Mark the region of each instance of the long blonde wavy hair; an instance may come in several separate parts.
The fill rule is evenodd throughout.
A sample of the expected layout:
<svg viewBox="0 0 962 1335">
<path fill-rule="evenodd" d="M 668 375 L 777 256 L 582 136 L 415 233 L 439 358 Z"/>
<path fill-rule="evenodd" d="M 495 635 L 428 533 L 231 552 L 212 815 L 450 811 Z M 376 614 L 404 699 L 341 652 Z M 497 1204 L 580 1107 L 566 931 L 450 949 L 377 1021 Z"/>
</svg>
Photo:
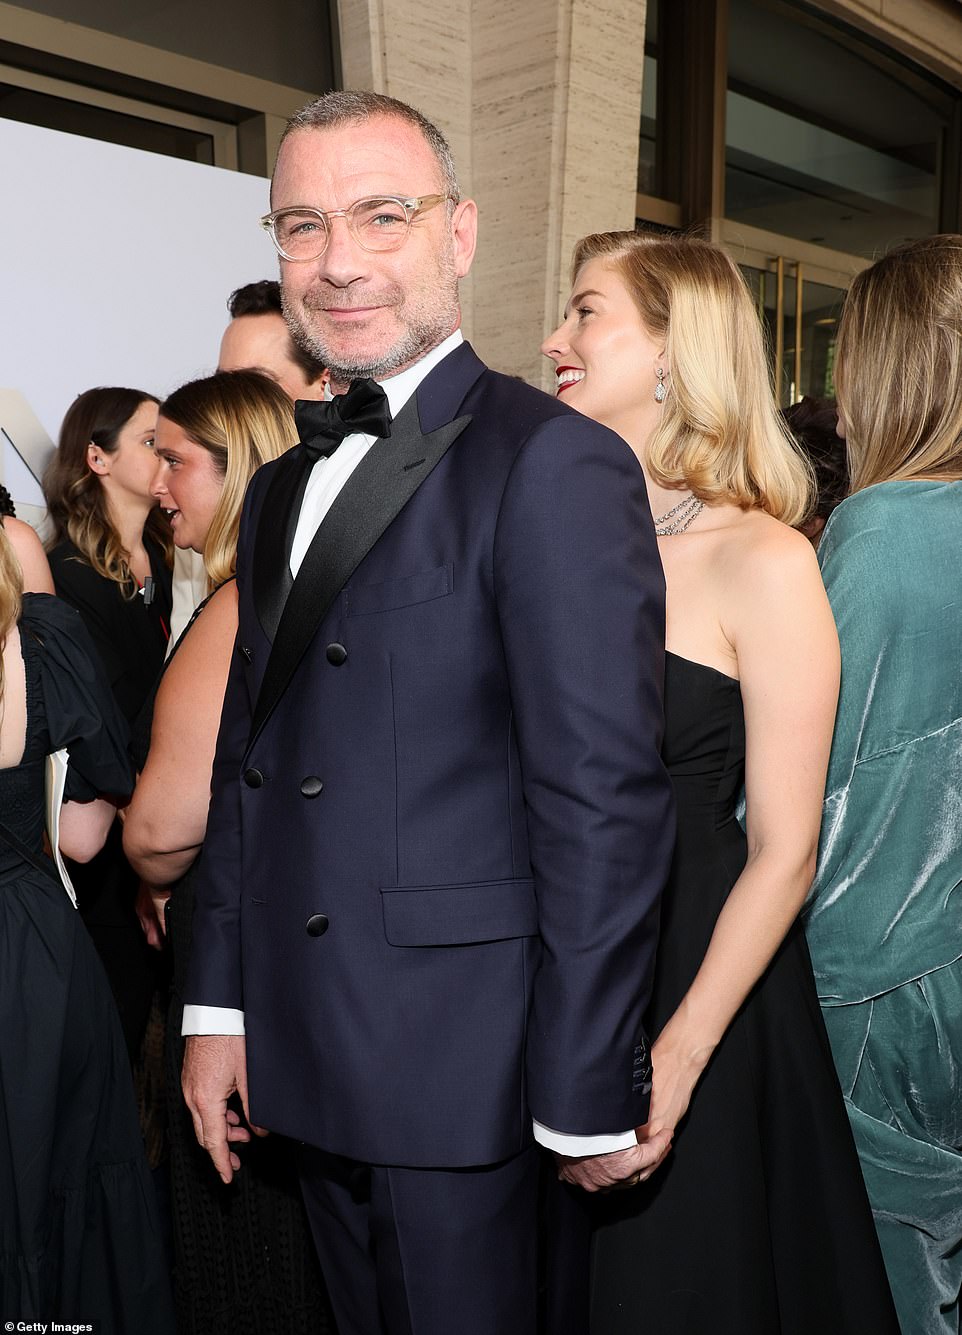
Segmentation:
<svg viewBox="0 0 962 1335">
<path fill-rule="evenodd" d="M 3 696 L 4 672 L 2 653 L 9 632 L 19 619 L 23 589 L 23 580 L 21 566 L 0 519 L 0 719 L 4 708 Z"/>
<path fill-rule="evenodd" d="M 926 478 L 962 479 L 962 235 L 943 234 L 901 244 L 856 277 L 847 296 L 839 329 L 835 371 L 837 399 L 845 427 L 852 493 L 883 481 Z"/>
<path fill-rule="evenodd" d="M 58 447 L 44 475 L 43 488 L 52 529 L 49 549 L 68 538 L 98 574 L 118 584 L 124 596 L 131 600 L 139 589 L 127 563 L 128 555 L 111 517 L 106 492 L 98 475 L 88 466 L 88 447 L 92 443 L 109 456 L 117 451 L 121 431 L 143 402 L 159 402 L 153 395 L 136 389 L 120 387 L 97 387 L 80 394 L 69 407 L 61 426 Z M 172 565 L 173 543 L 169 525 L 156 507 L 150 512 L 144 527 L 144 536 L 162 548 L 168 566 Z"/>
<path fill-rule="evenodd" d="M 646 446 L 645 463 L 652 478 L 663 487 L 688 489 L 707 504 L 731 503 L 745 509 L 758 508 L 792 526 L 802 521 L 809 511 L 813 487 L 810 469 L 778 417 L 761 324 L 742 274 L 727 252 L 703 240 L 685 235 L 664 236 L 624 231 L 588 235 L 576 245 L 572 269 L 573 282 L 587 261 L 601 259 L 623 279 L 651 336 L 664 345 L 667 393 L 659 424 Z"/>
<path fill-rule="evenodd" d="M 224 479 L 222 491 L 208 530 L 203 556 L 210 589 L 218 586 L 235 572 L 241 509 L 249 480 L 260 465 L 278 457 L 298 441 L 291 401 L 277 383 L 265 375 L 251 370 L 224 371 L 186 384 L 175 391 L 160 405 L 160 415 L 180 428 L 195 443 L 211 454 L 217 473 Z"/>
</svg>

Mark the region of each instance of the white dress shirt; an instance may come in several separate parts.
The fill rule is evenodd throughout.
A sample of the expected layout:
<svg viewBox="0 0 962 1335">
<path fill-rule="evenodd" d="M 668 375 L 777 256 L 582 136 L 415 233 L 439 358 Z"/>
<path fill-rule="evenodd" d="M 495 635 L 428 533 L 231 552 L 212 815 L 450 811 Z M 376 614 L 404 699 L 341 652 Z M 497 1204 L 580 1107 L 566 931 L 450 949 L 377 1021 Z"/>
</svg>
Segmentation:
<svg viewBox="0 0 962 1335">
<path fill-rule="evenodd" d="M 290 572 L 295 578 L 317 530 L 348 479 L 376 440 L 374 436 L 354 432 L 345 437 L 333 455 L 316 461 L 306 486 L 290 553 Z M 388 400 L 392 418 L 396 418 L 428 373 L 464 341 L 459 328 L 412 367 L 380 382 Z M 630 1147 L 636 1143 L 635 1131 L 586 1137 L 557 1132 L 534 1122 L 534 1133 L 537 1140 L 548 1148 L 572 1156 L 603 1153 Z M 184 1007 L 182 1035 L 243 1035 L 245 1031 L 243 1010 L 186 1003 Z"/>
</svg>

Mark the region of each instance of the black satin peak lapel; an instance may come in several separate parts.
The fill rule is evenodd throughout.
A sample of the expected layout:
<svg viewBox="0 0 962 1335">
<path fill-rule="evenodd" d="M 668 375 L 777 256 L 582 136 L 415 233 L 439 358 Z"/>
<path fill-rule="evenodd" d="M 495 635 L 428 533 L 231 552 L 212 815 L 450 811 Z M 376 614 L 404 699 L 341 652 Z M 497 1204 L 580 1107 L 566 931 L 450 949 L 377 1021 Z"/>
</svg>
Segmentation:
<svg viewBox="0 0 962 1335">
<path fill-rule="evenodd" d="M 333 602 L 360 563 L 472 419 L 467 414 L 425 435 L 421 432 L 415 395 L 393 423 L 391 439 L 376 441 L 344 485 L 314 537 L 284 605 L 254 711 L 249 747 L 254 741 L 270 715 Z"/>
<path fill-rule="evenodd" d="M 304 492 L 313 465 L 302 449 L 297 448 L 284 455 L 275 467 L 260 513 L 256 532 L 252 568 L 252 595 L 258 618 L 267 637 L 273 642 L 293 581 L 290 570 L 289 557 Z"/>
</svg>

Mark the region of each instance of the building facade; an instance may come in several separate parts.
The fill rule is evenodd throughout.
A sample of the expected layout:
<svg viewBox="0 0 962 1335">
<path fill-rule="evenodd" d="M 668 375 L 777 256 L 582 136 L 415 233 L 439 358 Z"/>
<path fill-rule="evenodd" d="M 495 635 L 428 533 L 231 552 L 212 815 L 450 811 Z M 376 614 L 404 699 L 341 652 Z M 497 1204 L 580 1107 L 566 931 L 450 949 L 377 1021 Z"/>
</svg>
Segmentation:
<svg viewBox="0 0 962 1335">
<path fill-rule="evenodd" d="M 315 94 L 331 87 L 370 87 L 414 103 L 440 124 L 451 140 L 466 191 L 479 200 L 482 244 L 465 292 L 466 330 L 488 363 L 539 384 L 551 382 L 538 345 L 560 316 L 573 244 L 585 232 L 629 227 L 696 228 L 727 246 L 744 269 L 770 333 L 782 400 L 831 391 L 835 320 L 845 287 L 871 257 L 903 238 L 962 228 L 962 5 L 956 0 L 521 0 L 271 0 L 212 0 L 131 6 L 123 0 L 34 0 L 0 4 L 0 115 L 258 175 L 268 175 L 285 118 Z"/>
</svg>

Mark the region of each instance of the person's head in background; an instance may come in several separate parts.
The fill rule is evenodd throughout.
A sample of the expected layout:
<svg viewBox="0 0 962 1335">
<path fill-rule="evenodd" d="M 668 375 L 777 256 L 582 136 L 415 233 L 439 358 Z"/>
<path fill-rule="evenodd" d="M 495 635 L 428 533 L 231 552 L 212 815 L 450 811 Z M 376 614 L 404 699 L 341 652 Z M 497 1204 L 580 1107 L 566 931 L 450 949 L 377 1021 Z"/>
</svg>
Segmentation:
<svg viewBox="0 0 962 1335">
<path fill-rule="evenodd" d="M 279 282 L 275 280 L 262 280 L 236 289 L 227 301 L 231 320 L 222 338 L 218 366 L 218 371 L 255 370 L 269 376 L 278 383 L 291 400 L 322 398 L 328 377 L 325 367 L 295 342 L 282 313 Z"/>
<path fill-rule="evenodd" d="M 188 383 L 173 392 L 160 406 L 157 425 L 156 466 L 151 489 L 155 498 L 168 513 L 176 545 L 202 554 L 211 589 L 234 574 L 241 509 L 249 480 L 259 466 L 277 457 L 297 442 L 292 403 L 276 381 L 261 372 L 245 370 L 218 373 Z"/>
<path fill-rule="evenodd" d="M 838 411 L 834 400 L 805 397 L 782 411 L 783 420 L 797 443 L 807 457 L 814 473 L 816 495 L 810 514 L 796 527 L 817 547 L 824 527 L 832 512 L 848 493 L 848 474 L 845 443 L 837 432 Z"/>
<path fill-rule="evenodd" d="M 68 410 L 62 424 L 57 449 L 44 475 L 43 488 L 52 530 L 50 549 L 65 541 L 71 542 L 98 574 L 119 584 L 126 596 L 134 597 L 138 586 L 128 567 L 131 554 L 141 542 L 152 540 L 164 550 L 170 563 L 173 547 L 169 528 L 150 489 L 155 469 L 154 444 L 158 399 L 144 391 L 122 387 L 97 387 L 80 394 Z"/>
<path fill-rule="evenodd" d="M 846 299 L 840 321 L 834 373 L 840 420 L 844 429 L 852 494 L 884 481 L 933 479 L 952 480 L 962 479 L 962 234 L 941 234 L 899 245 L 855 278 Z"/>
</svg>

